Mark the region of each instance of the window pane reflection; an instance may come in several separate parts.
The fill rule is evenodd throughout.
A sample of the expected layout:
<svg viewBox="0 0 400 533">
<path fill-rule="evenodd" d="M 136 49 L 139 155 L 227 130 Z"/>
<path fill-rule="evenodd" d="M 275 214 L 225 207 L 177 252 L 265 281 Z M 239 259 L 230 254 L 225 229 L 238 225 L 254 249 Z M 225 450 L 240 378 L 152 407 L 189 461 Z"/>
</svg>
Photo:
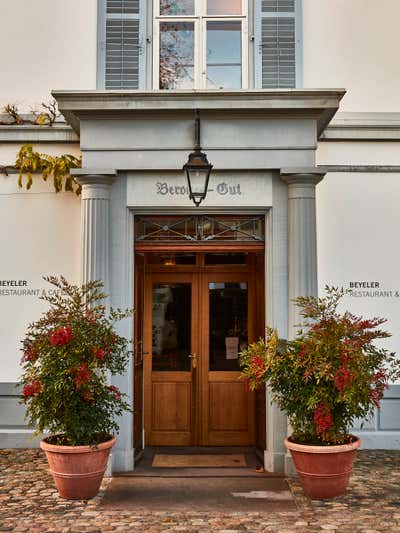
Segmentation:
<svg viewBox="0 0 400 533">
<path fill-rule="evenodd" d="M 190 371 L 190 361 L 189 356 L 191 352 L 191 284 L 154 284 L 153 289 L 152 320 L 152 365 L 154 371 Z"/>
<path fill-rule="evenodd" d="M 229 283 L 209 283 L 210 323 L 210 371 L 239 371 L 238 357 L 238 353 L 247 347 L 248 339 L 248 290 L 246 282 L 238 283 L 227 282 Z"/>
<path fill-rule="evenodd" d="M 242 0 L 207 0 L 207 15 L 242 15 Z"/>
<path fill-rule="evenodd" d="M 160 89 L 190 89 L 194 87 L 194 23 L 190 22 L 162 22 L 160 25 Z"/>
<path fill-rule="evenodd" d="M 207 23 L 207 87 L 212 88 L 227 89 L 225 88 L 238 89 L 242 87 L 242 70 L 241 66 L 242 62 L 241 51 L 241 21 L 213 21 Z"/>
<path fill-rule="evenodd" d="M 194 0 L 160 0 L 160 15 L 167 15 L 171 16 L 182 15 L 194 15 Z"/>
</svg>

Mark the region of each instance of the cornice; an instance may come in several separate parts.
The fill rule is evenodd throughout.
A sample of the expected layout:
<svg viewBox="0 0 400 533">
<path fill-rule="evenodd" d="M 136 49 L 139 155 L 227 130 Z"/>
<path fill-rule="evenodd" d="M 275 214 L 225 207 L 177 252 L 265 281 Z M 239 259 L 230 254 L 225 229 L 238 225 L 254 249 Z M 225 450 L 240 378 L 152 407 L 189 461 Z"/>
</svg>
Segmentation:
<svg viewBox="0 0 400 533">
<path fill-rule="evenodd" d="M 195 109 L 212 114 L 263 116 L 268 115 L 298 117 L 309 117 L 316 120 L 319 136 L 335 114 L 345 93 L 345 89 L 287 89 L 289 90 L 235 91 L 76 91 L 53 91 L 52 95 L 57 100 L 59 109 L 75 131 L 80 132 L 80 119 L 99 118 L 127 118 L 142 115 L 162 116 L 166 118 L 175 114 L 193 114 Z"/>
</svg>

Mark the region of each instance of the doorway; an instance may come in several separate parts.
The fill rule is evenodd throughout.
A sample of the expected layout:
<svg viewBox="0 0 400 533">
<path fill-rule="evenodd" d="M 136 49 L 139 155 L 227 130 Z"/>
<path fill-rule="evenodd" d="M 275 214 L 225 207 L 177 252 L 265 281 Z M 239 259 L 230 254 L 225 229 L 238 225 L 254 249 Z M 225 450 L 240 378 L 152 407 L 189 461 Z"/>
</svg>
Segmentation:
<svg viewBox="0 0 400 533">
<path fill-rule="evenodd" d="M 256 396 L 247 391 L 245 383 L 240 379 L 239 352 L 262 334 L 264 321 L 263 268 L 263 254 L 238 252 L 190 253 L 145 253 L 143 335 L 145 444 L 149 446 L 254 446 L 257 440 L 256 409 Z"/>
</svg>

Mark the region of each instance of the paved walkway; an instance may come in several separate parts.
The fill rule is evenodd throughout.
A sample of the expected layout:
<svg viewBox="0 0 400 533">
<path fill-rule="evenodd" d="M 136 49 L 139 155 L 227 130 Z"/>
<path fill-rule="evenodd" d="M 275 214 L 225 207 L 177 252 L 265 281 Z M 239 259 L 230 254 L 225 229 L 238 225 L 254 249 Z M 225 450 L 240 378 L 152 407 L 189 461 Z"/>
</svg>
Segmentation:
<svg viewBox="0 0 400 533">
<path fill-rule="evenodd" d="M 45 459 L 40 450 L 0 450 L 0 531 L 33 532 L 85 532 L 119 531 L 147 533 L 156 533 L 165 531 L 234 533 L 235 531 L 297 533 L 324 531 L 373 533 L 378 532 L 400 532 L 400 452 L 374 451 L 360 451 L 358 457 L 348 492 L 344 497 L 326 502 L 311 501 L 305 497 L 296 479 L 290 479 L 289 483 L 296 503 L 296 510 L 260 512 L 196 512 L 188 506 L 186 513 L 176 513 L 172 507 L 169 512 L 150 512 L 145 508 L 132 510 L 101 510 L 101 501 L 108 482 L 104 482 L 103 490 L 98 497 L 87 502 L 71 502 L 60 499 L 56 493 Z"/>
</svg>

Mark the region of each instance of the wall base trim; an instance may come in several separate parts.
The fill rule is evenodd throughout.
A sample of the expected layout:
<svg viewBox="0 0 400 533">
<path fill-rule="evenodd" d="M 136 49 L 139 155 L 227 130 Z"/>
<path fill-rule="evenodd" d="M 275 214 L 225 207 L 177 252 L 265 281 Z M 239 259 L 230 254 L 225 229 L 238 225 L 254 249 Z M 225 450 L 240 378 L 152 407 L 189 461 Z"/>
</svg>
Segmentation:
<svg viewBox="0 0 400 533">
<path fill-rule="evenodd" d="M 267 450 L 264 450 L 264 469 L 269 472 L 278 473 L 284 473 L 285 465 L 285 452 L 275 452 Z"/>
<path fill-rule="evenodd" d="M 19 429 L 15 430 L 11 429 L 4 430 L 0 430 L 0 449 L 13 448 L 39 448 L 41 437 L 33 437 L 34 431 L 29 429 Z"/>
<path fill-rule="evenodd" d="M 359 431 L 355 430 L 354 433 L 357 436 L 361 438 L 362 442 L 361 449 L 371 449 L 400 450 L 400 431 Z"/>
<path fill-rule="evenodd" d="M 111 456 L 111 473 L 120 472 L 125 472 L 134 470 L 134 448 L 125 449 L 119 448 L 113 448 Z M 106 474 L 110 475 L 108 470 Z"/>
</svg>

